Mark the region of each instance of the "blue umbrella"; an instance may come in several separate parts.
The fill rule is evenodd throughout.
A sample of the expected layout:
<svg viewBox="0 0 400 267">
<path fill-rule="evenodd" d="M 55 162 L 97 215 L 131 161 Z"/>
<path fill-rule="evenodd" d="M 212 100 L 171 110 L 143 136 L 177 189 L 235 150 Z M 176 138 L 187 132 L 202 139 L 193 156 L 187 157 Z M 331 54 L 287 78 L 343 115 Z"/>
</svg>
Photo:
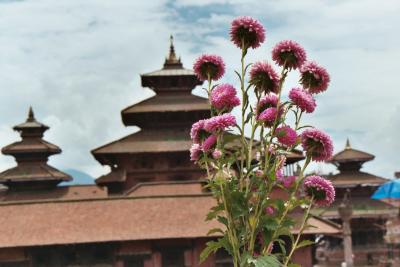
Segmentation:
<svg viewBox="0 0 400 267">
<path fill-rule="evenodd" d="M 396 179 L 385 183 L 378 188 L 374 193 L 371 198 L 374 199 L 378 200 L 382 200 L 386 202 L 392 202 L 392 200 L 400 200 L 400 179 Z"/>
</svg>

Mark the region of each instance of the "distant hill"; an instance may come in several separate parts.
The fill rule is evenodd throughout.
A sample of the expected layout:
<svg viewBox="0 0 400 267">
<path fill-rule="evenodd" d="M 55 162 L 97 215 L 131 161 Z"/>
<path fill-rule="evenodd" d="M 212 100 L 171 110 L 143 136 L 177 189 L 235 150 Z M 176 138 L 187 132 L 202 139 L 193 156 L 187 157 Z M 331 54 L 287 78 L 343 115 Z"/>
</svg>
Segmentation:
<svg viewBox="0 0 400 267">
<path fill-rule="evenodd" d="M 88 174 L 78 170 L 74 169 L 67 169 L 62 171 L 72 176 L 73 178 L 73 180 L 69 182 L 64 182 L 59 185 L 77 185 L 94 184 L 94 178 L 89 175 Z"/>
</svg>

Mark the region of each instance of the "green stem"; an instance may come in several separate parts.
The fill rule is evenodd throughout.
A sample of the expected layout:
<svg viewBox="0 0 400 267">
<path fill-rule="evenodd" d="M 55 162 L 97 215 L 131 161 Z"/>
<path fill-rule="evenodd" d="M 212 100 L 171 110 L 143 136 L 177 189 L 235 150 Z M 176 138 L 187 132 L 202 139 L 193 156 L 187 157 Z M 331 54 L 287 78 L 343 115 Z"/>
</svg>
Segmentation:
<svg viewBox="0 0 400 267">
<path fill-rule="evenodd" d="M 291 257 L 292 257 L 294 252 L 297 248 L 297 246 L 301 237 L 301 236 L 306 228 L 306 224 L 308 220 L 312 205 L 313 200 L 313 196 L 310 201 L 310 203 L 306 212 L 303 218 L 303 220 L 300 229 L 299 234 L 298 234 L 289 254 L 283 266 L 283 267 L 287 267 L 287 266 L 290 261 Z"/>
<path fill-rule="evenodd" d="M 278 122 L 280 118 L 279 115 L 279 111 L 281 103 L 280 99 L 281 97 L 282 88 L 288 72 L 285 66 L 287 64 L 285 64 L 282 70 L 281 74 L 281 78 L 279 83 L 278 92 L 278 101 L 276 109 L 277 109 L 277 117 L 276 117 L 273 125 L 270 131 L 270 135 L 271 134 L 269 142 L 266 144 L 271 146 L 274 135 L 275 130 L 278 125 Z M 265 152 L 265 163 L 264 168 L 265 172 L 266 172 L 269 166 L 270 156 L 271 158 L 271 153 L 269 153 L 269 148 L 268 146 Z"/>
<path fill-rule="evenodd" d="M 241 133 L 241 137 L 242 145 L 240 161 L 240 181 L 241 187 L 242 189 L 244 180 L 243 182 L 244 177 L 243 177 L 245 154 L 245 143 L 246 145 L 245 138 L 245 132 L 244 134 L 245 128 L 245 118 L 246 108 L 245 110 L 246 104 L 246 95 L 244 81 L 245 77 L 245 73 L 244 60 L 245 56 L 244 49 L 242 49 L 241 64 L 241 82 L 242 102 L 242 116 Z M 242 45 L 244 43 L 243 39 L 242 41 Z M 244 47 L 244 45 L 241 46 Z"/>
<path fill-rule="evenodd" d="M 286 203 L 286 207 L 283 213 L 278 222 L 278 225 L 282 225 L 281 224 L 286 217 L 290 210 L 291 206 L 291 201 L 294 195 L 297 194 L 298 189 L 300 184 L 303 179 L 305 169 L 306 169 L 309 164 L 311 160 L 311 158 L 307 156 L 306 161 L 301 170 L 299 175 L 297 183 L 295 188 L 289 197 L 289 199 Z M 277 237 L 278 229 L 276 229 L 273 234 L 271 240 L 271 242 L 274 242 L 274 239 Z"/>
<path fill-rule="evenodd" d="M 228 223 L 227 229 L 229 242 L 231 242 L 234 261 L 234 266 L 237 267 L 239 262 L 240 262 L 240 256 L 236 233 L 234 226 L 233 220 L 228 209 L 228 206 L 225 198 L 225 194 L 224 189 L 222 183 L 220 186 L 221 190 L 222 198 L 227 217 Z"/>
</svg>

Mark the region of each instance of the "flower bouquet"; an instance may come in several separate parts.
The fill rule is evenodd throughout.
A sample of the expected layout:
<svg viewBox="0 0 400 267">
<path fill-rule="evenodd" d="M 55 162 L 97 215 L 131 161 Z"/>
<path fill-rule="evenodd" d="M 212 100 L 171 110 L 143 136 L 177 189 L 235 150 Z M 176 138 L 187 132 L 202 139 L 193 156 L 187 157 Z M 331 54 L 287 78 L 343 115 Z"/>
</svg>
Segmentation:
<svg viewBox="0 0 400 267">
<path fill-rule="evenodd" d="M 248 17 L 240 17 L 233 20 L 230 32 L 231 40 L 241 51 L 241 68 L 236 72 L 240 85 L 240 96 L 233 85 L 215 83 L 225 74 L 225 64 L 220 56 L 205 54 L 199 57 L 194 64 L 194 70 L 199 79 L 207 82 L 207 92 L 211 106 L 210 118 L 196 122 L 191 129 L 193 144 L 191 148 L 191 159 L 207 172 L 207 186 L 216 200 L 216 206 L 210 210 L 206 220 L 218 220 L 221 224 L 221 228 L 210 229 L 209 235 L 218 234 L 220 238 L 209 242 L 201 255 L 201 261 L 219 249 L 224 249 L 231 255 L 234 266 L 299 266 L 290 261 L 296 249 L 313 244 L 308 240 L 302 240 L 301 235 L 309 226 L 308 221 L 313 206 L 326 206 L 331 204 L 335 197 L 334 188 L 329 181 L 319 176 L 304 176 L 305 170 L 311 161 L 324 161 L 332 157 L 333 145 L 329 136 L 316 128 L 301 124 L 302 115 L 314 112 L 317 104 L 313 96 L 326 90 L 330 81 L 329 75 L 325 69 L 313 61 L 307 61 L 306 51 L 296 42 L 289 40 L 279 42 L 272 50 L 272 59 L 280 69 L 280 74 L 276 71 L 274 66 L 264 60 L 246 65 L 246 55 L 250 49 L 257 49 L 265 41 L 265 30 L 258 20 Z M 283 173 L 287 155 L 300 146 L 304 149 L 305 160 L 297 176 L 288 176 Z M 289 90 L 287 100 L 283 98 L 284 84 L 288 72 L 299 72 L 299 86 Z M 241 106 L 241 119 L 239 123 L 231 113 L 232 109 Z M 292 216 L 293 210 L 300 210 L 303 215 L 300 221 Z M 284 192 L 285 197 L 273 196 L 276 191 Z M 298 235 L 292 235 L 291 230 L 296 224 Z M 253 104 L 250 100 L 250 95 L 256 99 Z M 292 115 L 291 124 L 287 119 Z"/>
</svg>

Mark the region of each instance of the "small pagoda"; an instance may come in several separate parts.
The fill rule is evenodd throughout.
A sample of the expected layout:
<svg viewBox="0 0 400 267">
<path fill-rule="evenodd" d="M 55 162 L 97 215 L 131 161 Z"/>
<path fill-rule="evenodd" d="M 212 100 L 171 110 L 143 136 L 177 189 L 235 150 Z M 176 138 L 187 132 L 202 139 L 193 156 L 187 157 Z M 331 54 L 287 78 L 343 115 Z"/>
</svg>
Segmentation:
<svg viewBox="0 0 400 267">
<path fill-rule="evenodd" d="M 57 146 L 48 142 L 43 139 L 43 134 L 49 127 L 37 121 L 34 116 L 32 108 L 29 109 L 28 117 L 26 121 L 13 127 L 15 131 L 19 132 L 22 140 L 11 144 L 2 149 L 3 154 L 13 156 L 17 162 L 17 166 L 6 170 L 0 173 L 0 184 L 5 185 L 10 190 L 22 190 L 52 188 L 57 186 L 60 182 L 73 180 L 68 174 L 64 173 L 47 164 L 49 156 L 61 153 L 61 149 Z"/>
<path fill-rule="evenodd" d="M 380 257 L 386 254 L 387 250 L 383 238 L 385 231 L 385 223 L 391 217 L 397 214 L 397 209 L 390 205 L 380 201 L 371 199 L 372 195 L 381 184 L 385 183 L 388 179 L 362 171 L 363 164 L 373 160 L 375 156 L 366 152 L 358 150 L 352 148 L 348 138 L 344 149 L 333 156 L 329 162 L 336 166 L 339 172 L 334 175 L 327 176 L 332 182 L 336 190 L 336 200 L 330 208 L 318 210 L 319 214 L 325 218 L 330 219 L 338 223 L 342 223 L 338 210 L 339 207 L 346 195 L 349 199 L 353 212 L 351 220 L 351 228 L 353 247 L 354 259 L 356 266 L 366 264 L 377 266 L 376 265 Z M 332 261 L 337 260 L 334 264 L 339 264 L 343 259 L 342 239 L 328 238 L 329 249 L 324 248 L 325 251 L 329 251 L 329 255 L 328 259 Z"/>
</svg>

